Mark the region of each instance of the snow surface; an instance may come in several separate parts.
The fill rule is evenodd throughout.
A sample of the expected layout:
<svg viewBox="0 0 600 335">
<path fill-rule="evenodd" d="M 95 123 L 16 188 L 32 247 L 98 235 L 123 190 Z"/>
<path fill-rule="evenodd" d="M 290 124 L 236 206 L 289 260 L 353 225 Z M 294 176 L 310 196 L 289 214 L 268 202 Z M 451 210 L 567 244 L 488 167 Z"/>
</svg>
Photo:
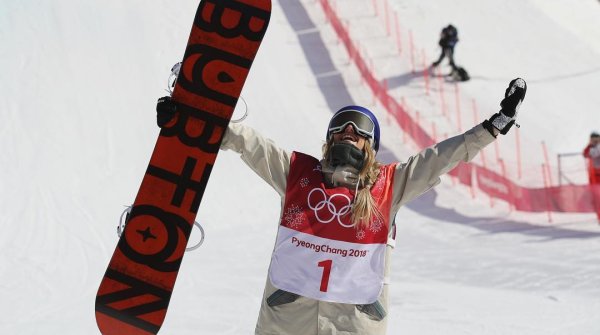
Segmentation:
<svg viewBox="0 0 600 335">
<path fill-rule="evenodd" d="M 0 153 L 0 251 L 0 334 L 98 334 L 94 317 L 94 297 L 117 240 L 116 223 L 123 206 L 133 202 L 159 131 L 155 124 L 155 100 L 164 94 L 169 68 L 182 57 L 197 1 L 116 1 L 0 1 Z M 398 215 L 398 238 L 393 260 L 389 334 L 600 334 L 600 229 L 593 214 L 552 214 L 552 224 L 545 213 L 517 213 L 478 192 L 473 200 L 469 190 L 446 177 L 442 184 L 401 210 Z M 398 10 L 405 48 L 399 56 L 392 36 L 387 36 L 382 15 L 376 17 L 372 0 L 338 0 L 336 6 L 369 56 L 380 79 L 388 78 L 393 95 L 403 97 L 428 120 L 439 122 L 440 135 L 458 133 L 451 118 L 443 123 L 435 84 L 427 97 L 422 76 L 412 74 L 407 49 L 407 30 L 412 30 L 415 47 L 429 59 L 437 56 L 438 31 L 449 22 L 458 26 L 461 40 L 457 47 L 456 61 L 467 68 L 474 79 L 460 85 L 464 109 L 475 99 L 480 121 L 495 111 L 507 82 L 517 75 L 528 79 L 529 91 L 519 116 L 525 170 L 522 183 L 540 187 L 541 141 L 545 142 L 552 158 L 558 153 L 580 152 L 591 130 L 598 130 L 600 71 L 600 4 L 594 0 L 461 0 L 449 1 L 391 0 L 390 7 Z M 186 254 L 161 334 L 253 334 L 275 234 L 280 203 L 278 196 L 231 152 L 219 155 L 198 216 L 208 236 L 200 250 Z M 382 122 L 382 160 L 402 160 L 419 150 L 377 106 L 324 17 L 318 2 L 311 0 L 274 0 L 271 24 L 243 92 L 251 113 L 246 121 L 285 148 L 319 155 L 325 126 L 333 110 L 352 102 L 373 107 Z M 512 166 L 515 132 L 498 140 L 498 149 Z M 468 116 L 461 121 L 464 129 L 475 123 Z M 192 232 L 191 243 L 198 240 L 198 231 Z"/>
</svg>

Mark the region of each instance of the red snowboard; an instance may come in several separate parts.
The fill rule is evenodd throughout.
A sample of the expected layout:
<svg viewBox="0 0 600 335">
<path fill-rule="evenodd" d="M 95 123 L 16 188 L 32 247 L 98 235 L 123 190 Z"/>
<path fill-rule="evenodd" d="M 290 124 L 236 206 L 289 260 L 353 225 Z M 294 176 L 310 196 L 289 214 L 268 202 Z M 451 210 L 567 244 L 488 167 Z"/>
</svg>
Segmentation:
<svg viewBox="0 0 600 335">
<path fill-rule="evenodd" d="M 229 122 L 252 63 L 268 25 L 271 7 L 271 0 L 202 0 L 197 11 L 172 99 L 178 103 L 177 116 L 162 129 L 132 209 L 129 219 L 98 290 L 95 306 L 97 324 L 103 335 L 140 334 L 157 334 L 165 318 L 170 298 L 193 224 L 226 128 Z"/>
</svg>

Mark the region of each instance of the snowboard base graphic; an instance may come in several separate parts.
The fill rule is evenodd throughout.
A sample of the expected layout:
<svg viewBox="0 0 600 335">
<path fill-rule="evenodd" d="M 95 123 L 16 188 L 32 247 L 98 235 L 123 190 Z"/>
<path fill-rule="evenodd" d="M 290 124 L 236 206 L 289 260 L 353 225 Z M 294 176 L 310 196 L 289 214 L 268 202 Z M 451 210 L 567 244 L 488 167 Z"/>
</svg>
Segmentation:
<svg viewBox="0 0 600 335">
<path fill-rule="evenodd" d="M 97 325 L 103 335 L 132 334 L 157 334 L 164 320 L 188 239 L 222 140 L 253 61 L 269 23 L 271 6 L 270 0 L 202 0 L 198 7 L 172 97 L 179 106 L 176 115 L 161 131 L 126 225 L 98 290 L 95 306 Z"/>
</svg>

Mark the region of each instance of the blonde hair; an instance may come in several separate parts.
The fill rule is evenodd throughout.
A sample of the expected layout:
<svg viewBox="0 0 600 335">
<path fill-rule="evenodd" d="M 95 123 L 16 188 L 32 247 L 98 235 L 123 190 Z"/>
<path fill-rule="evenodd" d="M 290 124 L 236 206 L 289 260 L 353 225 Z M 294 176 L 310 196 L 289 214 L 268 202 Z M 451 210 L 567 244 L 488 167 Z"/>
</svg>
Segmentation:
<svg viewBox="0 0 600 335">
<path fill-rule="evenodd" d="M 371 146 L 371 142 L 366 140 L 363 152 L 365 156 L 364 164 L 358 175 L 359 181 L 359 187 L 352 205 L 352 210 L 351 223 L 357 228 L 368 228 L 373 220 L 378 219 L 384 222 L 383 216 L 377 207 L 376 202 L 371 193 L 370 189 L 378 178 L 381 164 L 375 158 L 376 153 Z M 333 144 L 333 139 L 331 139 L 323 145 L 323 155 L 326 160 L 328 158 L 330 149 Z"/>
</svg>

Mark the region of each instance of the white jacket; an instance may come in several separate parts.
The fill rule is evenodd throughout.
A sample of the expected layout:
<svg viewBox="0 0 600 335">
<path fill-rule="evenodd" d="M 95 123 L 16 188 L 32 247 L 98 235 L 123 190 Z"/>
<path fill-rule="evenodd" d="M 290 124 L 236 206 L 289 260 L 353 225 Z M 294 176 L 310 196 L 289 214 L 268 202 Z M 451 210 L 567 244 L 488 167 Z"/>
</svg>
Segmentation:
<svg viewBox="0 0 600 335">
<path fill-rule="evenodd" d="M 380 335 L 386 334 L 387 317 L 380 321 L 373 320 L 353 305 L 326 302 L 300 297 L 294 302 L 274 307 L 267 306 L 266 299 L 277 289 L 267 280 L 262 303 L 255 331 L 256 335 Z M 400 207 L 422 194 L 440 182 L 440 176 L 448 172 L 461 161 L 470 162 L 481 149 L 493 142 L 495 138 L 480 124 L 463 134 L 450 138 L 420 152 L 397 166 L 394 178 L 392 208 L 390 212 L 390 222 L 394 222 L 394 218 Z M 280 194 L 283 206 L 290 163 L 290 154 L 280 148 L 272 141 L 264 137 L 252 128 L 239 124 L 230 123 L 221 146 L 221 150 L 232 150 L 240 154 L 243 161 Z M 388 310 L 388 293 L 389 285 L 386 283 L 378 301 Z M 385 277 L 389 278 L 392 244 L 387 247 L 385 263 Z"/>
</svg>

